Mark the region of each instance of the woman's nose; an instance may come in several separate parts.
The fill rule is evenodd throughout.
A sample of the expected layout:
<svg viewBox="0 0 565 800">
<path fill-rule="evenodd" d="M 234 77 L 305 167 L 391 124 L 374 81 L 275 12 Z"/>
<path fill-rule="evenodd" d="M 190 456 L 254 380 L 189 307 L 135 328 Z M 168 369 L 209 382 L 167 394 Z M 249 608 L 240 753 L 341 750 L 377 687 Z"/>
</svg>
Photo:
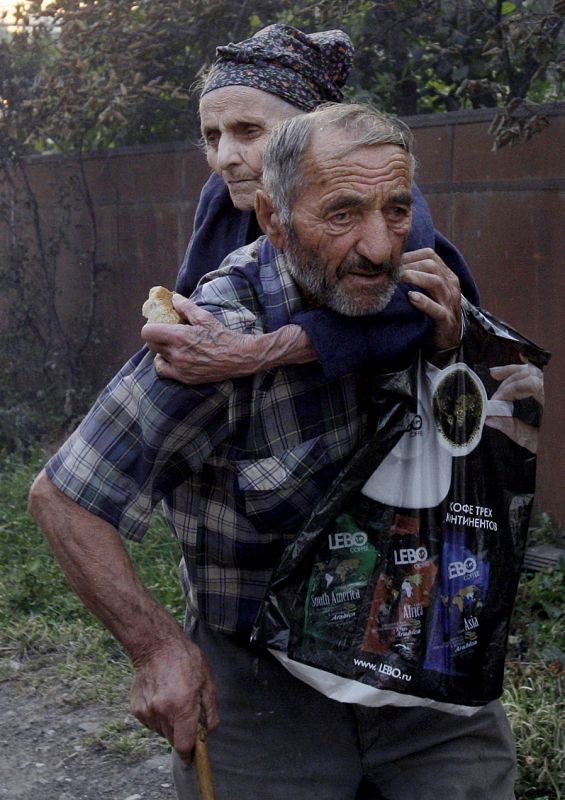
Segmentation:
<svg viewBox="0 0 565 800">
<path fill-rule="evenodd" d="M 241 163 L 241 157 L 236 139 L 232 136 L 228 134 L 222 134 L 218 144 L 218 167 L 225 170 L 237 164 Z"/>
</svg>

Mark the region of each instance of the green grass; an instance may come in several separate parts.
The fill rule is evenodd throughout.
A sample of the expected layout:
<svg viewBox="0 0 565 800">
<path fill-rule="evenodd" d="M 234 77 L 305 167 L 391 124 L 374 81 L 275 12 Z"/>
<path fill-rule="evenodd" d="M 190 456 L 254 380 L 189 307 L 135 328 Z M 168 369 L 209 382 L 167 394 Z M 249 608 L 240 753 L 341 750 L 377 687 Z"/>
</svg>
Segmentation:
<svg viewBox="0 0 565 800">
<path fill-rule="evenodd" d="M 116 756 L 127 756 L 131 758 L 146 758 L 155 753 L 156 745 L 166 752 L 170 751 L 168 744 L 164 739 L 160 738 L 137 722 L 132 716 L 110 720 L 100 726 L 95 735 L 86 738 L 86 742 L 96 750 Z"/>
<path fill-rule="evenodd" d="M 28 489 L 38 468 L 38 463 L 25 464 L 17 457 L 4 457 L 0 462 L 0 678 L 18 677 L 32 683 L 53 679 L 63 682 L 66 687 L 65 699 L 71 702 L 121 702 L 128 695 L 131 676 L 130 662 L 114 638 L 82 604 L 69 587 L 45 540 L 26 511 Z M 181 623 L 184 609 L 178 576 L 179 548 L 161 515 L 156 513 L 145 543 L 126 545 L 141 577 L 154 594 Z"/>
<path fill-rule="evenodd" d="M 510 720 L 516 741 L 520 777 L 516 790 L 517 798 L 530 798 L 534 800 L 557 800 L 564 797 L 565 755 L 565 724 L 563 714 L 563 679 L 558 676 L 549 665 L 540 660 L 535 660 L 526 667 L 509 665 L 507 672 L 506 685 L 503 701 Z"/>
<path fill-rule="evenodd" d="M 82 605 L 68 586 L 49 549 L 26 510 L 27 491 L 38 464 L 25 465 L 19 457 L 4 457 L 0 462 L 0 678 L 14 678 L 38 685 L 54 679 L 64 685 L 64 698 L 70 703 L 98 702 L 121 709 L 121 720 L 129 692 L 131 670 L 128 659 L 113 638 Z M 565 563 L 558 568 L 534 575 L 523 575 L 520 584 L 509 651 L 503 700 L 516 737 L 520 776 L 516 792 L 517 800 L 565 800 L 565 752 L 563 691 L 565 658 L 562 592 L 565 576 Z M 184 610 L 178 579 L 179 550 L 160 514 L 156 516 L 144 543 L 128 547 L 142 579 L 181 622 Z M 144 754 L 155 737 L 135 723 L 110 719 L 92 745 L 112 753 Z M 561 541 L 547 518 L 542 518 L 533 531 L 534 541 Z"/>
<path fill-rule="evenodd" d="M 520 777 L 516 790 L 517 800 L 562 800 L 565 796 L 565 705 L 564 701 L 565 667 L 565 632 L 563 602 L 563 587 L 565 583 L 565 561 L 554 569 L 521 577 L 514 615 L 514 629 L 510 641 L 503 701 L 511 722 L 516 741 Z M 545 538 L 541 527 L 532 531 L 535 542 L 552 541 L 562 545 L 560 533 L 547 526 Z"/>
</svg>

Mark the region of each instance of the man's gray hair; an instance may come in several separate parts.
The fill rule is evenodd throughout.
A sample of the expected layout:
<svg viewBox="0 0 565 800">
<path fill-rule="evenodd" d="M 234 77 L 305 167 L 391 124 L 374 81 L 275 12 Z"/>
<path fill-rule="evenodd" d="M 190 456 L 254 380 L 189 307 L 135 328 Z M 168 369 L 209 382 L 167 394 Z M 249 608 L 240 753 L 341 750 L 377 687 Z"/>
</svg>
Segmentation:
<svg viewBox="0 0 565 800">
<path fill-rule="evenodd" d="M 415 159 L 413 153 L 413 136 L 408 127 L 398 119 L 380 112 L 366 105 L 333 103 L 324 105 L 312 112 L 283 121 L 271 133 L 264 153 L 262 178 L 264 187 L 278 212 L 281 223 L 287 227 L 291 225 L 293 204 L 301 193 L 307 188 L 307 180 L 304 174 L 303 165 L 314 130 L 323 131 L 329 137 L 333 132 L 346 133 L 346 142 L 335 152 L 337 157 L 343 156 L 361 147 L 388 144 L 400 146 L 408 155 L 411 180 L 415 169 Z"/>
</svg>

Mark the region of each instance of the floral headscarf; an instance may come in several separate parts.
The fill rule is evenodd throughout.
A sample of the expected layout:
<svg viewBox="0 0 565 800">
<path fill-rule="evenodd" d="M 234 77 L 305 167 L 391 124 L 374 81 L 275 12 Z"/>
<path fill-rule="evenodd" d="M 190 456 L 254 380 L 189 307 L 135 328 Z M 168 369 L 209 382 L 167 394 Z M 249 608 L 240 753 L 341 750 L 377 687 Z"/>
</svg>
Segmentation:
<svg viewBox="0 0 565 800">
<path fill-rule="evenodd" d="M 216 48 L 217 59 L 205 81 L 201 96 L 219 88 L 235 85 L 242 85 L 256 88 L 275 95 L 304 111 L 311 111 L 324 102 L 341 102 L 343 98 L 342 88 L 347 80 L 353 58 L 353 46 L 347 34 L 340 30 L 334 30 L 310 34 L 306 34 L 289 25 L 277 23 L 260 30 L 250 39 Z"/>
</svg>

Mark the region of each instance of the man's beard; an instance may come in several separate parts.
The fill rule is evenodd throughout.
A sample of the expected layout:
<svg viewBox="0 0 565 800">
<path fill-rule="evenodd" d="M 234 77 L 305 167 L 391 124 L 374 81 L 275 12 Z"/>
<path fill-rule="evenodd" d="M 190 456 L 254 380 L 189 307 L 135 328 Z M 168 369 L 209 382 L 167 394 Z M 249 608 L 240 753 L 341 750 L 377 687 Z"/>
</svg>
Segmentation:
<svg viewBox="0 0 565 800">
<path fill-rule="evenodd" d="M 362 256 L 348 256 L 340 265 L 336 273 L 334 283 L 330 284 L 327 273 L 327 265 L 315 251 L 301 244 L 293 228 L 289 226 L 286 230 L 286 252 L 289 272 L 305 292 L 319 303 L 329 307 L 341 314 L 349 316 L 357 316 L 380 312 L 388 305 L 396 289 L 401 268 L 393 264 L 392 259 L 378 265 Z M 352 270 L 358 270 L 369 275 L 386 273 L 388 279 L 363 290 L 362 295 L 355 297 L 344 288 L 341 280 Z"/>
</svg>

